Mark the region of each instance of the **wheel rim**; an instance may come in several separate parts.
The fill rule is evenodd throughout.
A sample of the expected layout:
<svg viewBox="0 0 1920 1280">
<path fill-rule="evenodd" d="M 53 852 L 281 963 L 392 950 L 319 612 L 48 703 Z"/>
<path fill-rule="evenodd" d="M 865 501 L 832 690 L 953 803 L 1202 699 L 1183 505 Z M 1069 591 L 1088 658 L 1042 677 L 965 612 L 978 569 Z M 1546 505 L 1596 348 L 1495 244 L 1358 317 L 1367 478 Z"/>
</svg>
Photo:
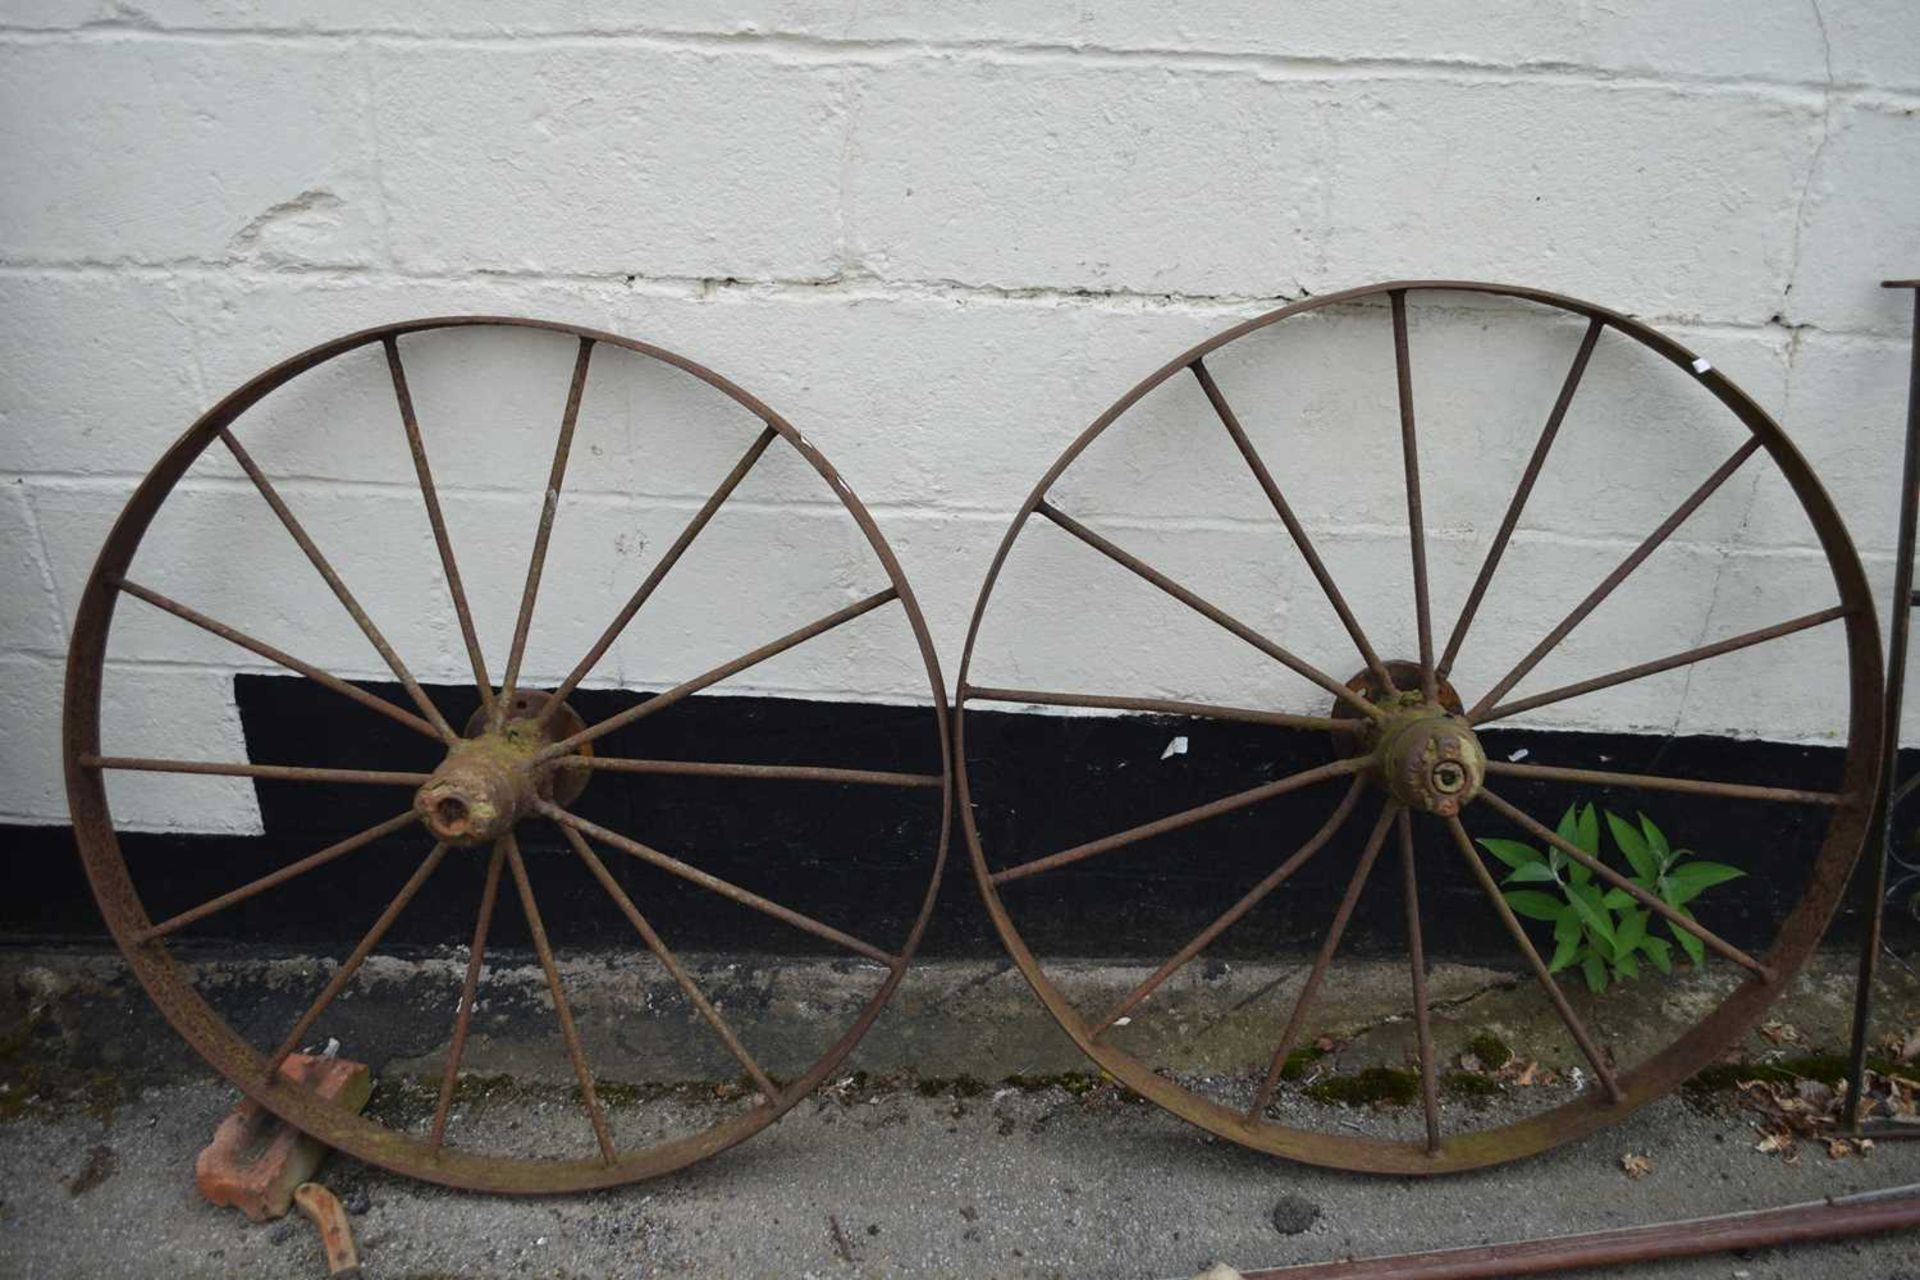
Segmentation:
<svg viewBox="0 0 1920 1280">
<path fill-rule="evenodd" d="M 722 376 L 663 348 L 578 326 L 513 317 L 463 316 L 424 319 L 360 331 L 317 346 L 260 374 L 225 397 L 174 444 L 137 487 L 108 535 L 79 603 L 66 677 L 63 756 L 79 853 L 111 934 L 151 999 L 198 1053 L 251 1098 L 328 1145 L 404 1174 L 460 1187 L 511 1193 L 574 1191 L 655 1177 L 721 1151 L 770 1125 L 828 1076 L 864 1034 L 894 992 L 925 928 L 944 863 L 950 818 L 951 775 L 944 689 L 930 636 L 910 586 L 871 516 L 822 455 L 777 413 Z M 229 428 L 268 394 L 337 357 L 378 342 L 385 350 L 396 402 L 482 706 L 472 740 L 455 733 Z M 764 429 L 588 653 L 554 692 L 518 689 L 521 669 L 593 351 L 625 352 L 673 367 L 718 391 L 757 419 Z M 902 945 L 885 949 L 702 872 L 565 808 L 584 780 L 602 774 L 671 774 L 911 788 L 941 806 L 938 843 Z M 696 537 L 776 439 L 796 451 L 832 492 L 888 583 L 883 589 L 589 727 L 565 704 Z M 497 691 L 486 670 L 408 391 L 398 339 L 427 331 L 480 328 L 544 331 L 578 340 L 578 348 L 504 675 Z M 436 739 L 445 756 L 431 773 L 263 766 L 104 756 L 101 745 L 102 676 L 116 606 L 122 593 L 135 596 Z M 615 1149 L 513 832 L 533 818 L 553 824 L 758 1089 L 746 1110 L 696 1131 L 638 1149 Z M 594 741 L 844 623 L 893 603 L 902 607 L 927 678 L 939 774 L 888 773 L 832 767 L 609 759 L 594 755 Z M 332 1105 L 274 1069 L 294 1050 L 450 852 L 471 843 L 491 850 L 448 1059 L 430 1131 L 424 1138 Z M 216 442 L 224 443 L 408 692 L 415 708 L 393 704 L 126 577 L 142 538 L 183 475 Z M 157 924 L 151 920 L 122 854 L 103 783 L 109 769 L 412 787 L 416 808 Z M 607 869 L 594 847 L 625 853 L 880 964 L 877 986 L 842 1033 L 799 1076 L 780 1084 L 769 1078 Z M 419 867 L 279 1048 L 269 1054 L 248 1042 L 210 1006 L 167 944 L 180 929 L 416 823 L 439 837 Z M 578 1158 L 526 1158 L 461 1148 L 446 1133 L 456 1076 L 472 1018 L 489 925 L 501 897 L 519 899 L 599 1154 Z M 533 735 L 505 769 L 475 771 L 474 749 Z M 512 816 L 489 824 L 470 822 L 481 802 L 506 802 Z"/>
<path fill-rule="evenodd" d="M 959 811 L 979 887 L 1002 942 L 1048 1011 L 1087 1056 L 1136 1092 L 1213 1133 L 1258 1150 L 1331 1167 L 1405 1175 L 1458 1171 L 1518 1158 L 1595 1131 L 1676 1087 L 1752 1028 L 1809 956 L 1834 909 L 1865 838 L 1880 725 L 1881 657 L 1871 594 L 1843 524 L 1806 462 L 1769 416 L 1723 375 L 1670 338 L 1613 311 L 1538 289 L 1460 281 L 1400 281 L 1328 294 L 1248 320 L 1196 345 L 1141 381 L 1084 430 L 1037 483 L 1000 543 L 976 602 L 958 677 L 955 719 Z M 1399 780 L 1370 787 L 1384 764 L 1446 761 L 1449 784 L 1463 771 L 1466 809 L 1524 821 L 1496 789 L 1508 778 L 1652 784 L 1655 779 L 1487 762 L 1474 741 L 1473 727 L 1683 664 L 1645 664 L 1521 699 L 1511 689 L 1751 456 L 1762 451 L 1786 480 L 1816 533 L 1841 601 L 1837 607 L 1675 655 L 1690 664 L 1838 620 L 1844 625 L 1849 697 L 1845 762 L 1838 791 L 1816 797 L 1782 788 L 1715 789 L 1660 779 L 1663 789 L 1704 791 L 1758 802 L 1819 803 L 1831 816 L 1801 897 L 1757 959 L 1714 935 L 1706 945 L 1743 966 L 1744 981 L 1711 1012 L 1651 1056 L 1623 1071 L 1614 1071 L 1533 953 L 1528 964 L 1595 1073 L 1596 1088 L 1556 1107 L 1492 1128 L 1440 1133 L 1410 813 L 1429 814 L 1468 863 L 1519 950 L 1533 950 L 1446 798 Z M 1465 709 L 1451 704 L 1447 679 L 1596 346 L 1609 329 L 1647 349 L 1707 390 L 1749 433 L 1748 441 L 1512 672 Z M 1204 358 L 1255 331 L 1325 308 L 1383 297 L 1390 306 L 1419 660 L 1390 664 L 1376 652 L 1210 373 Z M 1023 850 L 991 860 L 980 829 L 966 743 L 968 705 L 985 702 L 1214 717 L 1270 726 L 1274 731 L 1351 733 L 1382 710 L 1352 693 L 1366 684 L 1396 688 L 1389 669 L 1403 665 L 1415 673 L 1410 711 L 1351 757 L 1038 858 Z M 1196 377 L 1219 423 L 1224 427 L 1363 660 L 1361 673 L 1344 685 L 1053 505 L 1048 495 L 1090 445 L 1155 389 L 1186 372 Z M 972 671 L 989 603 L 1022 533 L 1046 521 L 1332 694 L 1334 715 L 1322 717 L 1141 696 L 1066 693 L 974 683 Z M 1406 310 L 1408 295 L 1465 292 L 1583 316 L 1588 329 L 1452 631 L 1441 645 L 1430 605 Z M 1110 1011 L 1076 1008 L 1021 933 L 1001 887 L 1286 793 L 1346 779 L 1348 790 L 1327 824 L 1307 839 L 1287 838 L 1288 859 Z M 1385 795 L 1380 812 L 1250 1107 L 1227 1106 L 1162 1074 L 1105 1037 L 1150 1003 L 1152 993 L 1334 838 L 1369 789 Z M 1265 1118 L 1291 1044 L 1295 1046 L 1354 905 L 1383 851 L 1401 862 L 1426 1135 L 1408 1141 L 1289 1127 Z M 1429 754 L 1409 750 L 1402 729 L 1426 739 Z M 1523 831 L 1551 845 L 1555 834 L 1535 825 Z"/>
</svg>

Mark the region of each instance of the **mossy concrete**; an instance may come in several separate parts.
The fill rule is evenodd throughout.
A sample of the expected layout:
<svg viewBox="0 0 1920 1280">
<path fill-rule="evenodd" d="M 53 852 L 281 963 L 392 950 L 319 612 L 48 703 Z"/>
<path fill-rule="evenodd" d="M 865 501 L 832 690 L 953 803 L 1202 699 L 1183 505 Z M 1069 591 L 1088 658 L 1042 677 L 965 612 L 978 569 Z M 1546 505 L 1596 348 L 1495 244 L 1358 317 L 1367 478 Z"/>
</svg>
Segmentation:
<svg viewBox="0 0 1920 1280">
<path fill-rule="evenodd" d="M 0 954 L 0 1073 L 12 1087 L 0 1096 L 0 1116 L 19 1106 L 19 1089 L 92 1078 L 138 1084 L 182 1078 L 202 1070 L 111 952 L 43 951 Z M 1006 963 L 936 961 L 915 966 L 847 1066 L 881 1077 L 988 1081 L 1085 1073 L 1090 1065 L 1045 1013 L 1018 972 Z M 1176 977 L 1111 1034 L 1116 1043 L 1157 1067 L 1180 1074 L 1236 1076 L 1264 1070 L 1308 968 L 1305 960 L 1258 964 L 1195 964 Z M 650 958 L 627 953 L 566 957 L 560 968 L 589 1056 L 607 1080 L 635 1084 L 733 1081 L 739 1069 Z M 867 1003 L 882 973 L 865 962 L 692 954 L 683 959 L 769 1072 L 798 1075 Z M 314 1030 L 315 1048 L 336 1037 L 346 1053 L 391 1076 L 437 1077 L 451 1029 L 464 958 L 448 954 L 376 959 Z M 1581 1058 L 1532 981 L 1517 972 L 1443 964 L 1430 973 L 1434 1032 L 1444 1071 L 1466 1066 L 1492 1071 L 1513 1055 L 1558 1071 L 1580 1066 Z M 1284 1075 L 1294 1081 L 1409 1066 L 1415 1056 L 1407 972 L 1402 962 L 1363 960 L 1332 969 Z M 472 1075 L 541 1083 L 569 1082 L 543 977 L 528 957 L 503 956 L 487 973 L 464 1066 Z M 1623 984 L 1600 997 L 1570 985 L 1570 1001 L 1618 1063 L 1634 1063 L 1706 1013 L 1739 976 L 1727 965 Z M 258 1045 L 274 1044 L 332 972 L 333 960 L 227 952 L 199 954 L 192 963 L 209 1001 Z M 1851 957 L 1834 953 L 1818 958 L 1775 1008 L 1773 1031 L 1751 1035 L 1732 1056 L 1752 1063 L 1843 1052 L 1852 986 Z M 1084 960 L 1054 970 L 1059 987 L 1081 1010 L 1104 1010 L 1146 976 L 1148 966 Z M 1920 1023 L 1920 980 L 1889 965 L 1880 997 L 1881 1023 L 1890 1033 Z"/>
</svg>

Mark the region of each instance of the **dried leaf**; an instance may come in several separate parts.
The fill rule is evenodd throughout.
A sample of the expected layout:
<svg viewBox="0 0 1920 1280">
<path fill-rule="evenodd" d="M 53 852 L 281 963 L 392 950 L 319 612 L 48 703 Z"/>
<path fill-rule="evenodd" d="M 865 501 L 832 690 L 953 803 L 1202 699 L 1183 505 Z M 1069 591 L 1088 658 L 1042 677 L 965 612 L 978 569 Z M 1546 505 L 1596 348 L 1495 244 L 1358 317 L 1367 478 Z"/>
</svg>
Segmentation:
<svg viewBox="0 0 1920 1280">
<path fill-rule="evenodd" d="M 1638 1180 L 1648 1176 L 1652 1171 L 1653 1166 L 1650 1158 L 1640 1154 L 1626 1153 L 1621 1156 L 1620 1163 L 1623 1171 L 1630 1180 Z"/>
</svg>

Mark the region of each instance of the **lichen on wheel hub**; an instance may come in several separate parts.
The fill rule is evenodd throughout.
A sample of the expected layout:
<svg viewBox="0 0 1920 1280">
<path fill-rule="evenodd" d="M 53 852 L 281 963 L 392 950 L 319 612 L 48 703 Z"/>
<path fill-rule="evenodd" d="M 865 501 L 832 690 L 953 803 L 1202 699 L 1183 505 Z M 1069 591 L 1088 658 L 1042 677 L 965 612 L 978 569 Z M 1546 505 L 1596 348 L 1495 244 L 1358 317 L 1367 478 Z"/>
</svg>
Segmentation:
<svg viewBox="0 0 1920 1280">
<path fill-rule="evenodd" d="M 1418 662 L 1390 661 L 1383 664 L 1391 688 L 1371 670 L 1362 670 L 1346 686 L 1389 714 L 1385 718 L 1339 735 L 1341 749 L 1348 755 L 1370 755 L 1375 763 L 1370 776 L 1398 802 L 1416 811 L 1444 817 L 1455 815 L 1477 796 L 1485 780 L 1485 755 L 1452 686 L 1446 680 L 1436 678 L 1437 701 L 1429 701 L 1421 690 L 1422 670 Z M 1337 698 L 1329 714 L 1340 721 L 1356 721 L 1362 717 L 1350 704 Z"/>
<path fill-rule="evenodd" d="M 460 742 L 447 750 L 446 758 L 415 794 L 414 811 L 437 840 L 462 848 L 486 846 L 504 836 L 543 799 L 567 806 L 583 792 L 592 773 L 584 766 L 562 765 L 541 753 L 586 727 L 580 716 L 565 701 L 549 712 L 550 696 L 542 691 L 518 691 L 497 726 L 484 707 L 474 713 Z M 581 753 L 591 755 L 592 743 L 583 743 Z"/>
</svg>

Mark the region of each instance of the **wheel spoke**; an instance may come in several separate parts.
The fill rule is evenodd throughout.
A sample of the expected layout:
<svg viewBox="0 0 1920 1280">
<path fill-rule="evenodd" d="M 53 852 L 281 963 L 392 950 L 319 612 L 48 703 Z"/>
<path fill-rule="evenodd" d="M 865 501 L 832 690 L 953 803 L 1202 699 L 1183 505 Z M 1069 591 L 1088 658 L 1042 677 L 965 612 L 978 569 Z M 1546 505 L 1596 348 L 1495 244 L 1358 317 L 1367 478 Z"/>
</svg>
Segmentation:
<svg viewBox="0 0 1920 1280">
<path fill-rule="evenodd" d="M 1423 695 L 1429 704 L 1438 704 L 1439 698 L 1434 655 L 1422 502 L 1408 340 L 1405 290 L 1392 290 L 1390 296 L 1403 459 L 1404 485 L 1408 512 L 1413 582 Z"/>
<path fill-rule="evenodd" d="M 416 816 L 411 809 L 273 872 L 138 932 L 133 940 L 143 943 L 172 934 L 180 929 L 277 886 L 416 822 Z"/>
<path fill-rule="evenodd" d="M 1371 766 L 1371 757 L 1359 757 L 1303 771 L 1078 846 L 993 873 L 988 879 L 996 886 L 1061 867 L 1176 830 L 1330 779 L 1355 774 Z"/>
<path fill-rule="evenodd" d="M 1384 718 L 1386 713 L 1330 676 L 1311 665 L 1048 503 L 1043 501 L 1034 509 L 1066 531 L 1236 636 L 1326 690 L 1371 718 Z"/>
<path fill-rule="evenodd" d="M 1761 447 L 1760 437 L 1754 436 L 1739 448 L 1691 494 L 1532 650 L 1490 690 L 1468 714 L 1468 720 L 1476 722 L 1493 707 L 1633 572 Z"/>
<path fill-rule="evenodd" d="M 769 1105 L 777 1099 L 779 1090 L 674 955 L 584 839 L 572 826 L 556 822 L 556 826 L 629 921 L 699 1014 L 749 1076 Z"/>
<path fill-rule="evenodd" d="M 1606 322 L 1595 316 L 1590 323 L 1499 527 L 1451 633 L 1438 667 L 1438 673 L 1443 676 L 1450 672 L 1474 618 L 1534 487 Z"/>
<path fill-rule="evenodd" d="M 549 473 L 500 694 L 493 707 L 491 723 L 497 730 L 504 720 L 504 707 L 511 703 L 518 681 L 545 561 L 581 404 L 594 341 L 590 338 L 581 337 L 562 420 Z"/>
<path fill-rule="evenodd" d="M 1377 654 L 1317 552 L 1308 535 L 1202 360 L 1197 358 L 1189 366 L 1223 425 L 1310 569 L 1370 671 L 1386 690 L 1393 691 L 1394 685 L 1389 671 Z"/>
<path fill-rule="evenodd" d="M 1456 845 L 1517 947 L 1523 954 L 1568 1032 L 1588 1061 L 1612 1102 L 1623 1102 L 1625 1096 L 1599 1048 L 1575 1013 L 1473 846 L 1471 839 L 1457 816 L 1444 819 Z"/>
<path fill-rule="evenodd" d="M 583 1104 L 604 1160 L 612 1163 L 616 1158 L 616 1152 L 557 967 L 515 836 L 510 832 L 499 840 L 505 849 L 508 866 L 514 880 L 535 950 L 549 989 L 568 1057 L 582 1093 Z"/>
<path fill-rule="evenodd" d="M 1095 708 L 1214 719 L 1324 732 L 1356 732 L 1363 726 L 1356 720 L 1301 715 L 1174 700 L 1099 695 L 967 685 L 961 689 L 961 701 L 975 699 L 1000 702 Z"/>
<path fill-rule="evenodd" d="M 1428 1152 L 1437 1153 L 1441 1144 L 1436 1059 L 1431 1030 L 1430 1009 L 1411 814 L 1403 809 L 1398 816 L 1397 823 L 1403 870 L 1403 893 L 1406 917 L 1418 1051 L 1420 1060 L 1422 1095 Z"/>
<path fill-rule="evenodd" d="M 410 711 L 252 637 L 157 592 L 121 577 L 114 584 L 117 589 L 307 678 L 372 710 L 427 736 L 442 740 L 434 725 Z"/>
<path fill-rule="evenodd" d="M 1130 993 L 1099 1023 L 1089 1028 L 1089 1035 L 1097 1037 L 1128 1015 L 1164 983 L 1315 856 L 1341 828 L 1350 816 L 1366 786 L 1365 778 L 1356 776 L 1338 807 L 1317 832 L 1224 913 L 1204 929 Z"/>
<path fill-rule="evenodd" d="M 714 492 L 694 515 L 587 653 L 561 683 L 541 713 L 542 722 L 562 703 L 599 662 L 699 535 L 747 475 L 778 434 L 769 425 L 759 435 Z"/>
<path fill-rule="evenodd" d="M 79 762 L 82 766 L 108 770 L 244 777 L 275 780 L 351 784 L 420 786 L 432 776 L 425 773 L 269 765 L 246 763 L 192 761 L 156 758 L 83 756 Z"/>
<path fill-rule="evenodd" d="M 475 680 L 475 687 L 484 709 L 491 715 L 493 704 L 493 691 L 431 472 L 396 339 L 389 334 L 383 341 L 388 366 L 417 479 Z"/>
<path fill-rule="evenodd" d="M 331 565 L 261 469 L 230 431 L 222 428 L 219 436 L 281 523 L 434 728 L 437 735 L 450 745 L 459 740 L 438 709 Z"/>
<path fill-rule="evenodd" d="M 623 835 L 579 817 L 548 801 L 539 800 L 534 807 L 546 816 L 602 843 L 627 853 L 662 870 L 854 952 L 890 968 L 900 964 L 899 958 L 833 927 L 717 877 Z"/>
<path fill-rule="evenodd" d="M 489 861 L 470 949 L 469 959 L 430 1134 L 430 1146 L 436 1151 L 443 1145 L 446 1127 L 457 1083 L 460 1065 L 469 1034 L 483 965 L 487 938 L 496 904 L 505 851 L 503 846 L 496 843 Z"/>
<path fill-rule="evenodd" d="M 281 1045 L 269 1059 L 262 1074 L 268 1080 L 275 1078 L 281 1065 L 297 1048 L 308 1031 L 344 989 L 405 908 L 417 894 L 445 857 L 448 846 L 436 843 L 420 866 L 398 892 L 306 1011 L 296 1022 Z"/>
<path fill-rule="evenodd" d="M 1487 773 L 1531 780 L 1568 782 L 1596 786 L 1618 786 L 1710 796 L 1728 799 L 1790 803 L 1838 807 L 1851 803 L 1853 798 L 1850 794 L 1677 778 L 1655 775 L 1523 764 L 1491 760 L 1486 763 Z"/>
<path fill-rule="evenodd" d="M 1767 966 L 1686 915 L 1674 909 L 1657 896 L 1579 848 L 1500 797 L 1483 788 L 1479 797 L 1511 821 L 1538 839 L 1545 841 L 1613 887 L 1622 890 L 1676 929 L 1685 930 L 1717 953 L 1749 970 L 1764 981 L 1772 981 L 1772 972 Z"/>
<path fill-rule="evenodd" d="M 596 770 L 637 774 L 735 778 L 755 780 L 787 780 L 913 788 L 937 788 L 945 785 L 943 775 L 879 771 L 819 766 L 794 766 L 624 758 L 578 755 L 560 757 L 554 762 L 557 767 L 582 767 Z"/>
<path fill-rule="evenodd" d="M 691 695 L 898 598 L 898 588 L 889 588 L 828 615 L 595 724 L 542 750 L 536 758 L 546 760 L 576 752 L 581 746 L 673 705 Z"/>
<path fill-rule="evenodd" d="M 1475 724 L 1485 724 L 1533 709 L 1688 665 L 1786 636 L 1848 616 L 1853 610 L 1846 606 L 1834 607 L 1698 647 L 1676 654 L 1497 705 L 1475 720 Z"/>
<path fill-rule="evenodd" d="M 1312 968 L 1295 1002 L 1267 1071 L 1246 1114 L 1249 1120 L 1258 1118 L 1270 1100 L 1278 1084 L 1287 1059 L 1301 1033 L 1319 988 L 1336 952 L 1398 808 L 1397 804 L 1389 803 L 1384 807 L 1367 841 Z"/>
</svg>

